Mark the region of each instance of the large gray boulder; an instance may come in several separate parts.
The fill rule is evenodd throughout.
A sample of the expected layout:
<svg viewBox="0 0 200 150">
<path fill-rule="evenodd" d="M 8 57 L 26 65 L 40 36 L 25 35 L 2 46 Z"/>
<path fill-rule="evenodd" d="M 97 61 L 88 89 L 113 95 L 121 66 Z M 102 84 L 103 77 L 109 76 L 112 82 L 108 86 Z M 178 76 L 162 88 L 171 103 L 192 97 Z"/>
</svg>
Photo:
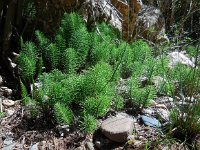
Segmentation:
<svg viewBox="0 0 200 150">
<path fill-rule="evenodd" d="M 195 65 L 193 61 L 185 55 L 183 53 L 175 51 L 175 52 L 168 53 L 170 54 L 168 55 L 169 61 L 169 67 L 171 68 L 175 67 L 178 63 L 180 63 L 189 67 L 195 67 Z"/>
<path fill-rule="evenodd" d="M 124 116 L 118 116 L 116 117 L 112 117 L 107 119 L 101 124 L 100 128 L 103 134 L 108 138 L 113 141 L 118 142 L 124 142 L 126 141 L 128 136 L 132 134 L 134 127 L 134 120 L 132 118 Z"/>
</svg>

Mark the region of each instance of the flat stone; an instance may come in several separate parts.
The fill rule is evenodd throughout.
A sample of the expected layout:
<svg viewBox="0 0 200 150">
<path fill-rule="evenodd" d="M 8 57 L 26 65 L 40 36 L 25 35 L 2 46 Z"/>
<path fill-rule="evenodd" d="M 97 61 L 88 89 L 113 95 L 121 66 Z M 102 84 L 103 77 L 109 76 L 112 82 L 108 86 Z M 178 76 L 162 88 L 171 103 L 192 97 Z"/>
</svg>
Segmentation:
<svg viewBox="0 0 200 150">
<path fill-rule="evenodd" d="M 103 122 L 100 127 L 101 130 L 104 135 L 111 140 L 117 142 L 123 142 L 127 141 L 127 137 L 132 134 L 134 126 L 134 122 L 132 118 L 123 116 L 119 116 L 117 117 L 113 117 L 109 118 L 104 121 Z"/>
<path fill-rule="evenodd" d="M 140 118 L 142 122 L 146 125 L 151 127 L 160 128 L 161 127 L 161 123 L 155 118 L 146 116 L 145 115 L 141 115 Z"/>
<path fill-rule="evenodd" d="M 3 105 L 6 106 L 12 106 L 16 103 L 12 100 L 6 99 L 7 100 L 3 100 Z"/>
</svg>

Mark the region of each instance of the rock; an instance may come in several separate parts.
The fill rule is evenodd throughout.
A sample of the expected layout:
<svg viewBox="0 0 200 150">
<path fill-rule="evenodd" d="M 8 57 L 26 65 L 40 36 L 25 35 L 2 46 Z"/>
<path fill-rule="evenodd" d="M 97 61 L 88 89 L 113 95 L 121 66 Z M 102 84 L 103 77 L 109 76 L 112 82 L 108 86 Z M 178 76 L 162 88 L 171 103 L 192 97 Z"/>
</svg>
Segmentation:
<svg viewBox="0 0 200 150">
<path fill-rule="evenodd" d="M 98 149 L 102 149 L 100 148 L 104 145 L 99 141 L 95 141 L 95 145 Z"/>
<path fill-rule="evenodd" d="M 165 21 L 164 17 L 159 9 L 156 8 L 152 6 L 142 5 L 141 11 L 138 13 L 136 21 L 136 29 L 134 35 L 135 33 L 137 37 L 138 36 L 153 42 L 161 42 L 165 41 L 169 42 L 169 40 L 165 33 Z"/>
<path fill-rule="evenodd" d="M 56 128 L 58 131 L 61 137 L 63 137 L 63 136 L 68 134 L 70 130 L 69 127 L 69 125 L 59 125 L 57 126 L 56 127 Z"/>
<path fill-rule="evenodd" d="M 103 134 L 111 140 L 117 142 L 124 142 L 126 141 L 128 136 L 132 134 L 134 125 L 134 123 L 133 119 L 128 117 L 123 116 L 119 116 L 117 117 L 111 117 L 107 119 L 101 124 L 100 128 Z"/>
<path fill-rule="evenodd" d="M 85 146 L 80 146 L 75 149 L 76 150 L 86 150 Z"/>
<path fill-rule="evenodd" d="M 7 89 L 7 87 L 2 86 L 1 89 L 3 90 Z"/>
<path fill-rule="evenodd" d="M 9 137 L 5 139 L 4 142 L 4 147 L 11 145 L 13 142 L 13 138 L 11 137 Z"/>
<path fill-rule="evenodd" d="M 173 98 L 165 96 L 164 97 L 160 97 L 156 99 L 156 101 L 157 103 L 152 106 L 155 107 L 157 106 L 157 109 L 159 105 L 163 105 L 163 104 L 169 109 L 175 106 Z"/>
<path fill-rule="evenodd" d="M 13 115 L 15 111 L 10 109 L 9 110 L 8 108 L 7 113 L 9 117 Z"/>
<path fill-rule="evenodd" d="M 3 105 L 5 106 L 9 106 L 9 107 L 14 105 L 16 103 L 12 100 L 6 99 L 7 100 L 3 100 Z"/>
<path fill-rule="evenodd" d="M 3 111 L 2 100 L 2 98 L 0 98 L 0 99 L 0 113 L 4 112 Z"/>
<path fill-rule="evenodd" d="M 194 140 L 194 145 L 196 149 L 196 150 L 200 150 L 200 134 L 196 136 Z"/>
<path fill-rule="evenodd" d="M 142 122 L 146 125 L 151 127 L 160 128 L 161 127 L 161 123 L 155 118 L 146 116 L 145 115 L 141 115 L 140 118 Z"/>
<path fill-rule="evenodd" d="M 157 104 L 155 105 L 154 106 L 154 107 L 159 108 L 167 109 L 166 105 L 164 104 Z"/>
<path fill-rule="evenodd" d="M 171 52 L 171 54 L 170 52 L 168 56 L 169 60 L 169 65 L 167 65 L 171 68 L 175 67 L 178 63 L 184 64 L 185 65 L 189 67 L 195 67 L 195 65 L 188 57 L 183 54 L 179 52 Z"/>
<path fill-rule="evenodd" d="M 7 96 L 11 96 L 13 91 L 11 90 L 13 89 L 6 88 L 4 91 L 4 95 Z"/>
<path fill-rule="evenodd" d="M 133 119 L 134 118 L 130 115 L 126 113 L 120 112 L 116 114 L 116 117 L 125 117 Z"/>
<path fill-rule="evenodd" d="M 139 78 L 140 83 L 142 87 L 145 87 L 146 86 L 148 82 L 148 78 L 144 76 L 143 76 Z"/>
<path fill-rule="evenodd" d="M 3 83 L 3 79 L 0 75 L 0 85 L 4 84 Z"/>
<path fill-rule="evenodd" d="M 127 141 L 128 140 L 134 141 L 135 139 L 135 135 L 130 135 L 127 137 Z"/>
<path fill-rule="evenodd" d="M 157 89 L 159 89 L 163 82 L 164 81 L 165 81 L 162 77 L 158 76 L 154 76 L 152 80 L 153 83 Z"/>
<path fill-rule="evenodd" d="M 127 84 L 127 80 L 125 79 L 120 79 L 120 80 L 119 84 L 117 88 L 118 94 L 123 96 L 128 95 L 128 94 L 130 90 L 130 88 Z"/>
<path fill-rule="evenodd" d="M 146 108 L 142 110 L 143 115 L 144 114 L 153 115 L 155 111 L 151 108 Z"/>
<path fill-rule="evenodd" d="M 2 135 L 0 135 L 0 147 L 3 147 L 3 142 Z M 2 130 L 1 131 L 2 133 Z"/>
<path fill-rule="evenodd" d="M 39 142 L 31 146 L 30 150 L 40 150 L 38 149 L 39 143 Z"/>
<path fill-rule="evenodd" d="M 86 146 L 85 144 L 86 150 L 95 150 L 94 147 L 93 143 L 91 142 L 86 142 Z"/>
<path fill-rule="evenodd" d="M 30 150 L 43 150 L 47 148 L 47 142 L 46 141 L 43 141 L 39 142 L 31 146 Z"/>
<path fill-rule="evenodd" d="M 189 150 L 188 146 L 187 145 L 183 143 L 182 144 L 175 142 L 177 143 L 172 144 L 170 148 L 168 149 L 173 150 Z"/>
<path fill-rule="evenodd" d="M 159 108 L 158 108 L 156 112 L 161 120 L 167 122 L 165 121 L 169 121 L 169 117 L 170 113 L 167 109 Z"/>
<path fill-rule="evenodd" d="M 15 141 L 14 143 L 12 143 L 9 145 L 3 147 L 2 150 L 10 150 L 14 149 L 17 144 Z"/>
</svg>

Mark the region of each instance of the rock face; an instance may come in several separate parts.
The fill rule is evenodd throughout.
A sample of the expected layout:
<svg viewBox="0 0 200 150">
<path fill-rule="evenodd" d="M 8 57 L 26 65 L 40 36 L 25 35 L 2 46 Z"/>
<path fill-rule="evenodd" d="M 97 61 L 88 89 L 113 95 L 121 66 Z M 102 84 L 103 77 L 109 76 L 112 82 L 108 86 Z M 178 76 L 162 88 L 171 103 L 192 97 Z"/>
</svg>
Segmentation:
<svg viewBox="0 0 200 150">
<path fill-rule="evenodd" d="M 112 117 L 107 119 L 102 123 L 100 128 L 103 134 L 111 140 L 117 142 L 124 142 L 126 141 L 128 136 L 132 134 L 134 125 L 134 120 L 128 117 L 123 116 L 119 116 L 117 117 Z"/>
<path fill-rule="evenodd" d="M 168 41 L 170 41 L 169 40 L 165 34 L 165 21 L 164 17 L 159 9 L 156 8 L 152 6 L 142 5 L 141 11 L 138 13 L 136 23 L 136 28 L 133 34 L 137 37 L 146 39 L 153 42 Z"/>
</svg>

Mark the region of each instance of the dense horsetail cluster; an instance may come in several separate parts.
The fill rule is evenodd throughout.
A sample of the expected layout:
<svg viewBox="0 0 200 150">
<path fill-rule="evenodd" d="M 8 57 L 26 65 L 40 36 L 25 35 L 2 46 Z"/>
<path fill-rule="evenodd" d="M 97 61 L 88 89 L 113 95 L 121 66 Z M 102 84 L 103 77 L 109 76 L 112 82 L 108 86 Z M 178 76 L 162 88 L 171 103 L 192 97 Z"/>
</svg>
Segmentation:
<svg viewBox="0 0 200 150">
<path fill-rule="evenodd" d="M 181 92 L 177 89 L 174 81 L 179 81 L 179 86 L 184 95 L 188 97 L 198 93 L 199 91 L 199 69 L 189 68 L 183 65 L 178 64 L 175 68 L 168 69 L 168 59 L 164 54 L 160 57 L 154 56 L 152 50 L 145 41 L 140 40 L 130 43 L 120 40 L 120 34 L 109 26 L 105 24 L 98 24 L 92 31 L 88 31 L 82 18 L 74 12 L 70 14 L 64 14 L 61 24 L 54 37 L 49 38 L 39 31 L 35 32 L 36 39 L 35 42 L 23 42 L 21 39 L 21 50 L 20 55 L 17 59 L 19 67 L 19 71 L 21 78 L 21 86 L 23 102 L 29 109 L 33 117 L 47 115 L 53 120 L 58 123 L 70 125 L 76 123 L 80 125 L 83 130 L 87 133 L 93 132 L 97 126 L 97 119 L 105 116 L 110 109 L 119 110 L 123 110 L 127 100 L 131 103 L 133 108 L 137 108 L 141 110 L 151 104 L 151 101 L 159 95 L 166 95 L 174 97 Z M 190 125 L 194 127 L 189 131 L 193 133 L 200 130 L 198 120 L 199 114 L 197 108 L 191 108 L 191 113 L 195 112 L 190 119 Z M 184 118 L 180 121 L 177 109 L 172 112 L 172 124 L 183 128 L 182 124 L 187 123 Z M 119 94 L 117 88 L 121 78 L 126 78 L 129 89 L 127 93 Z M 152 82 L 154 76 L 160 76 L 165 79 L 156 87 Z M 141 77 L 146 77 L 147 81 L 144 86 L 139 79 Z M 40 86 L 36 88 L 34 84 L 36 81 Z M 33 85 L 33 89 L 30 93 L 30 85 Z M 194 84 L 194 79 L 198 80 Z M 186 126 L 188 130 L 191 126 Z M 200 105 L 197 102 L 195 106 Z"/>
</svg>

